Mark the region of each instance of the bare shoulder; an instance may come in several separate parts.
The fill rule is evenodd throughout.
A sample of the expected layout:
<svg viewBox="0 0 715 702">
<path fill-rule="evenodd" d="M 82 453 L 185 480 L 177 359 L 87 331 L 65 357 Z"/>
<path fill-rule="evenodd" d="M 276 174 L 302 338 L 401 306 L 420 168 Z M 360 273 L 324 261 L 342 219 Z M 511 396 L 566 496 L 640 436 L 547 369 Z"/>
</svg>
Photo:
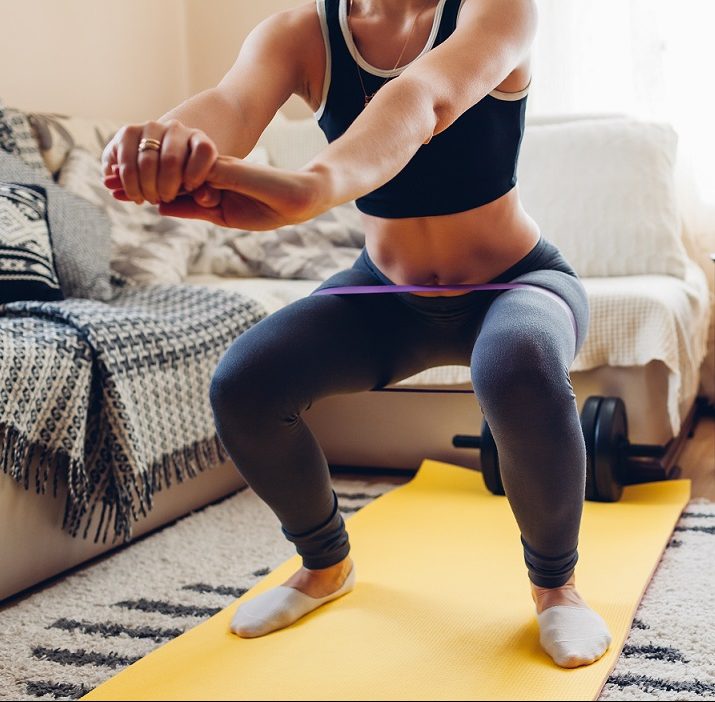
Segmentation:
<svg viewBox="0 0 715 702">
<path fill-rule="evenodd" d="M 298 41 L 317 36 L 320 40 L 321 32 L 316 0 L 310 0 L 295 7 L 275 12 L 267 17 L 259 26 L 269 31 L 281 34 L 288 39 L 294 37 Z"/>
<path fill-rule="evenodd" d="M 518 65 L 498 87 L 499 91 L 518 92 L 527 85 L 531 77 L 531 61 L 532 47 L 538 25 L 538 12 L 536 0 L 462 0 L 458 23 L 463 29 L 478 28 L 489 34 L 494 43 L 493 49 L 497 51 L 506 43 L 521 56 Z"/>
<path fill-rule="evenodd" d="M 283 50 L 296 53 L 296 58 L 300 58 L 323 44 L 321 27 L 315 0 L 296 7 L 277 12 L 269 16 L 258 24 L 250 33 L 247 42 L 271 44 L 275 50 Z"/>
<path fill-rule="evenodd" d="M 301 95 L 308 103 L 315 103 L 316 109 L 320 102 L 326 65 L 326 56 L 324 38 L 316 2 L 312 0 L 293 8 L 274 13 L 260 23 L 252 32 L 247 41 L 269 47 L 273 50 L 280 53 L 284 63 L 288 62 L 299 71 L 302 88 Z"/>
</svg>

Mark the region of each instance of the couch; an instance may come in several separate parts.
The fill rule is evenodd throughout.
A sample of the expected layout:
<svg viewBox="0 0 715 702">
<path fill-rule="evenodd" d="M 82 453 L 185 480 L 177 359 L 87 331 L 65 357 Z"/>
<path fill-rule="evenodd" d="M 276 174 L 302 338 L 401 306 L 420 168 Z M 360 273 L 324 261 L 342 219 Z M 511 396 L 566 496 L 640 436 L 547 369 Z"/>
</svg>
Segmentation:
<svg viewBox="0 0 715 702">
<path fill-rule="evenodd" d="M 592 307 L 590 334 L 572 369 L 571 378 L 580 408 L 589 396 L 617 396 L 626 404 L 630 441 L 667 447 L 691 428 L 698 407 L 715 400 L 712 328 L 714 304 L 707 265 L 701 262 L 705 243 L 686 237 L 682 227 L 684 218 L 676 177 L 677 137 L 667 125 L 644 123 L 622 116 L 583 115 L 577 117 L 529 120 L 518 177 L 526 207 L 542 225 L 545 235 L 560 247 L 584 281 Z M 380 390 L 320 400 L 305 412 L 305 419 L 317 435 L 332 466 L 364 470 L 415 470 L 425 457 L 479 468 L 479 451 L 455 447 L 454 435 L 478 435 L 483 420 L 464 367 L 439 367 Z M 67 486 L 60 483 L 57 495 L 39 494 L 0 472 L 0 601 L 123 544 L 73 537 L 62 528 Z M 177 264 L 167 272 L 165 254 L 133 256 L 142 248 L 134 241 L 114 241 L 112 267 L 142 284 L 160 281 L 242 293 L 259 302 L 269 313 L 312 291 L 325 274 L 307 278 L 303 272 L 313 270 L 308 257 L 296 275 L 271 269 L 267 250 L 257 253 L 258 264 L 240 271 L 246 255 L 227 271 L 216 263 L 222 256 L 205 256 L 207 233 L 189 227 L 171 240 Z M 87 186 L 72 180 L 69 163 L 97 162 L 103 143 L 120 126 L 117 122 L 31 113 L 27 117 L 47 168 L 59 183 L 89 197 Z M 246 485 L 232 463 L 226 459 L 193 478 L 157 492 L 152 510 L 133 524 L 133 540 Z M 264 134 L 252 157 L 286 168 L 300 167 L 325 143 L 313 120 L 290 120 L 279 113 Z M 343 266 L 359 245 L 352 212 L 344 212 L 331 223 L 331 237 L 350 230 L 348 245 L 327 264 Z"/>
</svg>

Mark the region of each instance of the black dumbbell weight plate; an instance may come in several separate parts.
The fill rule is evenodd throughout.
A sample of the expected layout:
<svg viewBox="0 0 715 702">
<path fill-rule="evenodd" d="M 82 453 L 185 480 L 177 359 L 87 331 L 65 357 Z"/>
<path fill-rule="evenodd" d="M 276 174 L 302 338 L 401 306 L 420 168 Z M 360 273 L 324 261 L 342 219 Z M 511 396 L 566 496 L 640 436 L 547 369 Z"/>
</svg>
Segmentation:
<svg viewBox="0 0 715 702">
<path fill-rule="evenodd" d="M 593 481 L 595 492 L 594 499 L 605 502 L 615 502 L 619 500 L 623 491 L 623 467 L 626 456 L 624 451 L 628 444 L 628 432 L 625 405 L 619 397 L 604 397 L 600 405 L 595 428 L 594 444 Z"/>
<path fill-rule="evenodd" d="M 580 415 L 582 431 L 584 436 L 586 451 L 586 475 L 585 500 L 597 500 L 594 476 L 595 452 L 594 443 L 595 445 L 596 424 L 598 420 L 600 406 L 603 398 L 599 396 L 589 396 L 585 402 Z"/>
</svg>

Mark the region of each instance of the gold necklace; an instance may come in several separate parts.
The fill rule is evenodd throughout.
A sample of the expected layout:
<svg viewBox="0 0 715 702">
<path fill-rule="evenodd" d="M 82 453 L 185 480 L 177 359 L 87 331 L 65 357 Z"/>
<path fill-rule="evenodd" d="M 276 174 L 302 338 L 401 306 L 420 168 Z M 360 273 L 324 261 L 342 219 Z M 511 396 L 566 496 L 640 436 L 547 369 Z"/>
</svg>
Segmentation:
<svg viewBox="0 0 715 702">
<path fill-rule="evenodd" d="M 420 11 L 416 14 L 406 41 L 393 68 L 390 72 L 394 72 L 398 67 L 402 59 L 414 32 L 418 20 L 430 4 L 431 0 L 427 0 L 427 2 Z M 366 107 L 375 95 L 388 81 L 393 76 L 388 76 L 378 88 L 378 89 L 369 95 L 366 91 L 357 57 L 354 57 L 357 71 L 361 87 L 364 97 L 364 106 Z M 354 36 L 350 27 L 350 18 L 353 4 L 353 0 L 350 0 L 347 16 L 348 29 L 350 30 L 351 36 Z"/>
</svg>

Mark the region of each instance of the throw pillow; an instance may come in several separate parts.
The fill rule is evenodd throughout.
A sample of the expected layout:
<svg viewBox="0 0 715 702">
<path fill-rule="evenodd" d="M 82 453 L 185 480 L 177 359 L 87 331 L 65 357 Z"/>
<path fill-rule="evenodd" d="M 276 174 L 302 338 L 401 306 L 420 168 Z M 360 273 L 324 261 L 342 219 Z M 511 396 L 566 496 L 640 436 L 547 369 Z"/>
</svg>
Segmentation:
<svg viewBox="0 0 715 702">
<path fill-rule="evenodd" d="M 0 304 L 21 300 L 58 300 L 63 298 L 54 262 L 50 232 L 48 226 L 46 192 L 38 186 L 0 182 Z"/>
<path fill-rule="evenodd" d="M 647 274 L 661 274 L 684 278 L 687 270 L 687 255 L 682 241 L 675 182 L 677 136 L 670 126 L 631 119 L 591 119 L 527 127 L 518 170 L 520 192 L 526 209 L 538 223 L 545 237 L 558 246 L 575 270 L 583 277 L 602 277 Z"/>
<path fill-rule="evenodd" d="M 108 219 L 102 210 L 60 187 L 52 179 L 25 163 L 16 155 L 0 151 L 0 181 L 38 185 L 46 192 L 48 219 L 52 240 L 55 263 L 62 292 L 65 297 L 78 297 L 109 300 L 114 294 L 110 278 L 109 258 L 110 254 L 110 228 Z"/>
</svg>

